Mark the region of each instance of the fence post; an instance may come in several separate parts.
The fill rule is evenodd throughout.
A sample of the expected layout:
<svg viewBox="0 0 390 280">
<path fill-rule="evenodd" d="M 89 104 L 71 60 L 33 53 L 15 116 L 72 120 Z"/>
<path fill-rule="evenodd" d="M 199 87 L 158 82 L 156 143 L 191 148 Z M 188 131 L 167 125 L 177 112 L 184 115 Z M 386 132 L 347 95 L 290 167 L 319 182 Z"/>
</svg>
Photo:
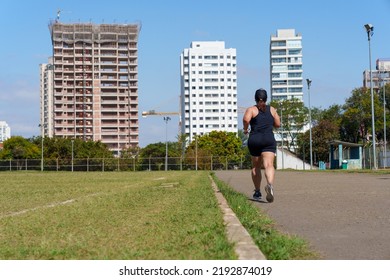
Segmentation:
<svg viewBox="0 0 390 280">
<path fill-rule="evenodd" d="M 213 155 L 211 155 L 210 158 L 211 162 L 210 169 L 212 172 L 213 168 Z"/>
<path fill-rule="evenodd" d="M 25 160 L 25 170 L 27 171 L 28 170 L 27 165 L 27 157 Z"/>
<path fill-rule="evenodd" d="M 10 158 L 10 171 L 12 171 L 12 162 Z"/>
<path fill-rule="evenodd" d="M 87 172 L 89 172 L 89 157 L 87 157 Z"/>
</svg>

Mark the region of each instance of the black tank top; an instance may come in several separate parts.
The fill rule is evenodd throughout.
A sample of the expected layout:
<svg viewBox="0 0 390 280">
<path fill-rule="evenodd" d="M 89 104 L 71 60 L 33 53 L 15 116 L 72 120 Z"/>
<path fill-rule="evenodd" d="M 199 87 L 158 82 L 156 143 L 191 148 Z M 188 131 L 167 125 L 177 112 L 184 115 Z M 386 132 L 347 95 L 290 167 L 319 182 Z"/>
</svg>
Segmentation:
<svg viewBox="0 0 390 280">
<path fill-rule="evenodd" d="M 274 119 L 270 111 L 270 106 L 266 104 L 266 108 L 264 112 L 260 110 L 256 107 L 259 111 L 258 115 L 250 120 L 251 132 L 250 131 L 251 134 L 256 133 L 260 133 L 264 134 L 273 133 L 273 129 Z"/>
</svg>

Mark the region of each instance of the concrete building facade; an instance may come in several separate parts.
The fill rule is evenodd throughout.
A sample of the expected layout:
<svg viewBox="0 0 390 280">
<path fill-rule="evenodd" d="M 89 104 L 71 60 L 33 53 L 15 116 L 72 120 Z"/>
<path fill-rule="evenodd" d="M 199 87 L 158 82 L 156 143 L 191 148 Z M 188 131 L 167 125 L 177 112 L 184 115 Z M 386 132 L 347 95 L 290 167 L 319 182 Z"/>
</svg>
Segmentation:
<svg viewBox="0 0 390 280">
<path fill-rule="evenodd" d="M 384 84 L 390 83 L 390 58 L 386 58 L 388 59 L 377 59 L 376 62 L 376 68 L 372 70 L 373 89 L 377 90 L 383 87 Z M 370 71 L 366 69 L 363 73 L 363 87 L 371 88 L 370 79 Z"/>
<path fill-rule="evenodd" d="M 40 64 L 40 113 L 41 111 L 40 118 L 40 128 L 42 137 L 53 137 L 53 61 L 52 56 L 49 60 L 49 63 L 44 64 Z"/>
<path fill-rule="evenodd" d="M 11 129 L 7 123 L 8 122 L 2 121 L 0 121 L 0 143 L 4 142 L 5 141 L 11 137 Z"/>
<path fill-rule="evenodd" d="M 42 116 L 43 122 L 47 118 L 52 118 L 52 136 L 57 136 L 104 142 L 114 153 L 119 154 L 120 150 L 132 146 L 138 146 L 139 140 L 138 107 L 138 37 L 140 30 L 140 24 L 94 24 L 90 23 L 66 24 L 56 21 L 49 24 L 53 48 L 53 87 L 52 116 Z"/>
<path fill-rule="evenodd" d="M 302 37 L 300 34 L 296 34 L 295 29 L 278 29 L 276 35 L 271 35 L 270 42 L 270 70 L 271 100 L 282 100 L 295 98 L 303 101 L 303 84 L 302 41 Z"/>
<path fill-rule="evenodd" d="M 219 41 L 213 42 L 192 42 L 190 48 L 184 49 L 180 56 L 181 76 L 181 132 L 187 135 L 189 142 L 193 140 L 195 135 L 203 135 L 215 130 L 238 133 L 237 115 L 237 78 L 236 49 L 232 48 L 225 48 L 225 42 Z"/>
</svg>

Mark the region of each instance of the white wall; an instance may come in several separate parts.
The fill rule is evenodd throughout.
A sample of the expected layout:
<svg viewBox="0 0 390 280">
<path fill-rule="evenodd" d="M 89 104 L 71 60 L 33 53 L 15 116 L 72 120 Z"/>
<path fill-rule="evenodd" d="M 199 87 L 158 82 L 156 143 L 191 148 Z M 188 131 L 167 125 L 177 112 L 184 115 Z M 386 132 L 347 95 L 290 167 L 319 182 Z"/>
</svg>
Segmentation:
<svg viewBox="0 0 390 280">
<path fill-rule="evenodd" d="M 277 161 L 277 165 L 276 169 L 285 169 L 306 170 L 310 170 L 310 164 L 304 162 L 292 153 L 285 149 L 284 148 L 282 152 L 282 149 L 278 147 L 276 157 Z M 318 167 L 314 166 L 313 165 L 313 169 L 318 169 Z"/>
</svg>

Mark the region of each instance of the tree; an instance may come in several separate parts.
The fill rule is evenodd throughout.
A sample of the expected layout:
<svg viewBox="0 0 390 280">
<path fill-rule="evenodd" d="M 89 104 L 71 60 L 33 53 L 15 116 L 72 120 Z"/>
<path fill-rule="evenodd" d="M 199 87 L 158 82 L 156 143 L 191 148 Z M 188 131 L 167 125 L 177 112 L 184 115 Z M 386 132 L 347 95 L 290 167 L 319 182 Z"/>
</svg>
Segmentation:
<svg viewBox="0 0 390 280">
<path fill-rule="evenodd" d="M 157 166 L 159 171 L 165 163 L 166 149 L 166 143 L 159 142 L 157 143 L 150 144 L 140 150 L 140 164 L 144 166 L 148 166 L 151 160 L 153 160 L 153 166 Z M 178 144 L 175 142 L 168 142 L 168 160 L 172 165 L 172 158 L 176 158 L 175 161 L 180 161 L 180 156 L 179 152 L 177 148 Z"/>
<path fill-rule="evenodd" d="M 64 159 L 68 159 L 72 157 L 72 139 L 73 141 L 73 154 L 74 158 L 114 158 L 112 153 L 105 144 L 100 141 L 91 141 L 93 140 L 85 141 L 78 138 L 74 139 L 58 137 L 53 137 L 51 138 L 47 137 L 43 139 L 44 151 L 44 157 L 50 159 L 55 159 L 59 158 Z M 30 140 L 40 148 L 41 148 L 42 139 L 41 137 L 37 137 Z"/>
<path fill-rule="evenodd" d="M 225 167 L 226 161 L 227 159 L 231 161 L 239 161 L 243 155 L 242 144 L 241 140 L 236 133 L 231 132 L 219 131 L 211 131 L 211 132 L 202 136 L 196 136 L 196 139 L 191 142 L 187 149 L 186 154 L 186 158 L 191 160 L 192 165 L 196 156 L 198 159 L 198 167 L 201 169 L 208 169 L 208 166 L 211 162 L 216 165 Z"/>
<path fill-rule="evenodd" d="M 340 126 L 342 119 L 343 114 L 343 110 L 341 105 L 333 104 L 327 109 L 316 108 L 316 107 L 312 108 L 311 112 L 312 116 L 311 117 L 313 126 L 317 125 L 320 121 L 325 120 L 327 120 L 337 125 L 338 126 Z"/>
<path fill-rule="evenodd" d="M 141 151 L 141 148 L 138 146 L 135 147 L 131 146 L 127 148 L 122 150 L 120 154 L 121 159 L 122 158 L 126 158 L 126 159 L 135 157 L 139 155 Z"/>
<path fill-rule="evenodd" d="M 328 161 L 329 157 L 329 141 L 336 139 L 338 139 L 339 133 L 339 128 L 336 123 L 330 120 L 326 119 L 321 119 L 317 125 L 312 128 L 312 151 L 318 161 Z M 310 132 L 306 131 L 305 133 L 298 136 L 298 144 L 299 142 L 298 155 L 302 158 L 306 157 L 310 141 Z"/>
<path fill-rule="evenodd" d="M 308 120 L 308 109 L 304 106 L 303 102 L 297 99 L 293 99 L 289 100 L 273 101 L 272 100 L 271 105 L 277 109 L 278 113 L 281 118 L 282 127 L 279 131 L 283 131 L 284 135 L 284 139 L 286 139 L 286 145 L 290 151 L 295 149 L 296 143 L 295 143 L 297 135 L 302 131 Z"/>
<path fill-rule="evenodd" d="M 369 88 L 360 87 L 362 88 L 357 88 L 352 91 L 352 96 L 347 99 L 345 105 L 343 106 L 344 112 L 341 124 L 342 134 L 343 140 L 350 142 L 357 143 L 367 140 L 372 136 L 372 131 L 371 96 Z M 383 108 L 381 108 L 378 95 L 374 92 L 374 105 L 375 123 L 375 127 L 378 128 L 383 126 L 383 119 L 377 117 L 383 115 Z"/>
<path fill-rule="evenodd" d="M 6 140 L 3 144 L 3 149 L 0 153 L 0 158 L 5 159 L 30 159 L 39 158 L 40 154 L 41 154 L 40 150 L 37 145 L 20 136 L 13 136 Z"/>
</svg>

